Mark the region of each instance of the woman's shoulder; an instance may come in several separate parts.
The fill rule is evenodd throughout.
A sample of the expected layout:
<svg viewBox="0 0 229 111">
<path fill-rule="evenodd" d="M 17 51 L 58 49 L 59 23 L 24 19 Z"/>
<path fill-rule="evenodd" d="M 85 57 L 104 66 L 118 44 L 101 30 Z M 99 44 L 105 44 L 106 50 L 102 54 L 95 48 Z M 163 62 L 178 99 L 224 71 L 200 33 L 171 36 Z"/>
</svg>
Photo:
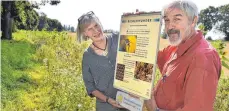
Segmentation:
<svg viewBox="0 0 229 111">
<path fill-rule="evenodd" d="M 83 53 L 83 59 L 88 58 L 89 58 L 91 54 L 90 51 L 90 47 L 89 47 L 85 49 Z"/>
<path fill-rule="evenodd" d="M 119 34 L 114 32 L 110 33 L 112 34 L 107 35 L 107 38 L 112 41 L 115 42 L 119 39 L 118 38 Z"/>
<path fill-rule="evenodd" d="M 119 34 L 116 32 L 110 32 L 112 33 L 108 33 L 104 34 L 108 37 L 106 38 L 111 38 L 118 37 Z"/>
</svg>

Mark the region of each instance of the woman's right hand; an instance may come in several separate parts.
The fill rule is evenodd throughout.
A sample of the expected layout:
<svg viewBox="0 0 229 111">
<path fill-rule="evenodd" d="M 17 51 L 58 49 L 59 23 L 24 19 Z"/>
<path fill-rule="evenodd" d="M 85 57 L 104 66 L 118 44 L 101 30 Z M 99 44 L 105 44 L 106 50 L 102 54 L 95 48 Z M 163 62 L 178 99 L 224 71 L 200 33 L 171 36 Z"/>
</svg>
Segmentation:
<svg viewBox="0 0 229 111">
<path fill-rule="evenodd" d="M 109 98 L 108 101 L 108 103 L 112 105 L 113 107 L 120 108 L 125 108 L 121 106 L 118 102 L 111 98 Z"/>
</svg>

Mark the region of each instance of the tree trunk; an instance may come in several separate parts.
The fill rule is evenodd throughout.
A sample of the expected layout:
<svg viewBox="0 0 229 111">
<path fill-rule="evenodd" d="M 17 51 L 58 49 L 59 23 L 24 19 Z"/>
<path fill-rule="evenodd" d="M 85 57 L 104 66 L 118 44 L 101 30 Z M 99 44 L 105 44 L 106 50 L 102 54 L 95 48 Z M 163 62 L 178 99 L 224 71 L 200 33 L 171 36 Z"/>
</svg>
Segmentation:
<svg viewBox="0 0 229 111">
<path fill-rule="evenodd" d="M 3 16 L 1 20 L 2 37 L 0 38 L 5 39 L 11 40 L 12 38 L 12 20 L 13 20 L 11 16 L 11 11 L 12 1 L 2 1 L 3 11 Z"/>
</svg>

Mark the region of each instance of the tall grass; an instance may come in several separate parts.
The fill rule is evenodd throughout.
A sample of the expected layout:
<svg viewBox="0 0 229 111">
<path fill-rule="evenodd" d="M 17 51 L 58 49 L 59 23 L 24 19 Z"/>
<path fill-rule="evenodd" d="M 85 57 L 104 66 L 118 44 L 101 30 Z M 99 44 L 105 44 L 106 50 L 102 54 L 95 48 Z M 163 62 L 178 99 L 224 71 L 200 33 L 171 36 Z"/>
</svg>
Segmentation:
<svg viewBox="0 0 229 111">
<path fill-rule="evenodd" d="M 27 70 L 33 67 L 36 63 L 37 62 L 31 62 L 32 60 L 32 56 L 35 52 L 35 48 L 33 45 L 26 41 L 18 41 L 10 40 L 12 41 L 2 40 L 2 44 L 1 67 L 2 71 L 1 72 L 1 80 L 2 84 L 1 89 L 2 93 L 1 94 L 2 99 L 1 100 L 2 104 L 2 108 L 5 107 L 6 109 L 10 108 L 14 109 L 18 106 L 14 106 L 15 102 L 20 103 L 23 101 L 20 97 L 22 95 L 27 92 L 32 90 L 33 83 L 34 84 L 35 84 L 29 76 Z"/>
<path fill-rule="evenodd" d="M 94 99 L 89 98 L 86 93 L 84 85 L 82 81 L 81 72 L 81 66 L 82 54 L 87 44 L 77 44 L 74 40 L 74 38 L 70 37 L 64 32 L 57 32 L 35 31 L 19 31 L 13 34 L 13 40 L 9 41 L 2 41 L 2 105 L 1 109 L 6 111 L 27 110 L 50 110 L 85 111 L 89 111 L 94 110 Z"/>
</svg>

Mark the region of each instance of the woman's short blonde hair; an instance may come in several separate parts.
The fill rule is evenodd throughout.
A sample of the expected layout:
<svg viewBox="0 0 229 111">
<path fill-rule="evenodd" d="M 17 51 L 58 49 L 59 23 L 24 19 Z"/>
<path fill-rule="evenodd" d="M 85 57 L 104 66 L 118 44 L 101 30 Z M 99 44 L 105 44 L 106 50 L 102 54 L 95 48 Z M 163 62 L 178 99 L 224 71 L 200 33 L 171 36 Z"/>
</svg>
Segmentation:
<svg viewBox="0 0 229 111">
<path fill-rule="evenodd" d="M 81 43 L 83 41 L 89 40 L 88 39 L 88 37 L 84 36 L 83 31 L 84 33 L 85 28 L 86 28 L 92 23 L 97 23 L 101 28 L 103 30 L 101 23 L 96 15 L 91 11 L 87 13 L 82 15 L 83 16 L 79 17 L 78 21 L 77 30 L 77 41 Z"/>
</svg>

